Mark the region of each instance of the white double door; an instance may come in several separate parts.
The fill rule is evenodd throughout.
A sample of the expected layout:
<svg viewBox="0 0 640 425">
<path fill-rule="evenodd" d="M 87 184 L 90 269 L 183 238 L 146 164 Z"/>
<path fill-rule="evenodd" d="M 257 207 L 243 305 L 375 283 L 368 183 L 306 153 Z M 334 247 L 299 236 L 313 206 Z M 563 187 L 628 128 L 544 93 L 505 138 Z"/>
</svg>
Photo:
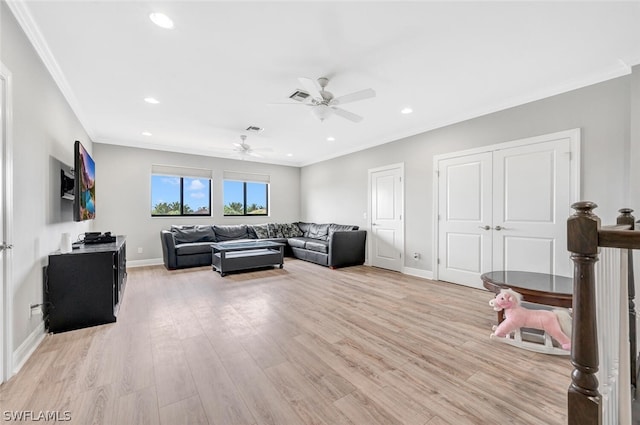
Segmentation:
<svg viewBox="0 0 640 425">
<path fill-rule="evenodd" d="M 480 275 L 491 270 L 519 270 L 571 276 L 571 265 L 566 246 L 566 220 L 571 212 L 573 175 L 571 164 L 572 138 L 563 136 L 553 140 L 438 160 L 438 239 L 437 278 L 441 280 L 482 288 Z"/>
</svg>

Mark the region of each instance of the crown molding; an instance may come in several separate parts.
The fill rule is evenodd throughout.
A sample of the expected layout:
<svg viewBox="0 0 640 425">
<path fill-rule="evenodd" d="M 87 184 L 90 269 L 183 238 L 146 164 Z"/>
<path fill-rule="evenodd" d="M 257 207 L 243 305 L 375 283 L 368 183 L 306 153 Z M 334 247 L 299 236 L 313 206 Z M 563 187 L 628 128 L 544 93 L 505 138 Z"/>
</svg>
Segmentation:
<svg viewBox="0 0 640 425">
<path fill-rule="evenodd" d="M 26 0 L 6 0 L 8 6 L 44 64 L 66 100 L 90 138 L 92 139 L 93 131 L 88 125 L 88 121 L 82 112 L 80 105 L 57 62 L 40 30 L 32 16 Z"/>
</svg>

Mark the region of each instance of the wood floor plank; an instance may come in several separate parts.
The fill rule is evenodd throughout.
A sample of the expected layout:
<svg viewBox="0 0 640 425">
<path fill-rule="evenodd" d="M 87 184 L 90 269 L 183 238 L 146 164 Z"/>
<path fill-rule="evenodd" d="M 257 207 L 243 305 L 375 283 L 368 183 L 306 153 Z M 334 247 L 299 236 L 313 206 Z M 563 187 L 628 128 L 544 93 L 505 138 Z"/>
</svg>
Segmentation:
<svg viewBox="0 0 640 425">
<path fill-rule="evenodd" d="M 316 389 L 293 365 L 288 362 L 266 369 L 265 372 L 275 387 L 289 403 L 301 419 L 301 424 L 310 425 L 352 425 L 352 423 L 347 417 L 331 406 L 328 400 L 324 400 L 323 394 Z"/>
<path fill-rule="evenodd" d="M 278 391 L 248 353 L 243 353 L 231 358 L 222 359 L 224 367 L 258 425 L 265 425 L 296 424 L 301 422 L 301 418 Z"/>
<path fill-rule="evenodd" d="M 200 338 L 189 338 L 181 342 L 190 369 L 205 413 L 210 424 L 226 424 L 249 425 L 255 424 L 255 420 L 244 402 L 239 391 L 231 380 L 213 347 L 218 341 L 201 340 Z"/>
<path fill-rule="evenodd" d="M 117 323 L 47 336 L 19 373 L 0 387 L 1 409 L 70 412 L 72 424 L 147 424 L 248 425 L 279 424 L 357 425 L 366 424 L 472 425 L 502 423 L 529 425 L 557 425 L 566 423 L 566 394 L 572 368 L 567 357 L 550 356 L 519 349 L 488 339 L 496 317 L 489 304 L 491 292 L 423 279 L 366 266 L 331 269 L 287 257 L 284 269 L 268 269 L 222 276 L 207 267 L 170 271 L 158 266 L 130 269 Z"/>
<path fill-rule="evenodd" d="M 194 396 L 163 407 L 159 409 L 160 421 L 162 425 L 174 425 L 178 424 L 185 425 L 209 425 L 209 422 L 203 408 L 203 406 L 199 396 Z"/>
</svg>

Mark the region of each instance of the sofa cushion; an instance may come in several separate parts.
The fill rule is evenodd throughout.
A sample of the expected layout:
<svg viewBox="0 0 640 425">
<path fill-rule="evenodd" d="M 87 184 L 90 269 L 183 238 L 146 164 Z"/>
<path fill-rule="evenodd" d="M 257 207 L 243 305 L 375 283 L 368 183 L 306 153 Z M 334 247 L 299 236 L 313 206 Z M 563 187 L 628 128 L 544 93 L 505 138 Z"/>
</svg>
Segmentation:
<svg viewBox="0 0 640 425">
<path fill-rule="evenodd" d="M 317 252 L 324 253 L 328 253 L 328 246 L 330 244 L 326 241 L 314 240 L 310 240 L 305 242 L 305 249 Z"/>
<path fill-rule="evenodd" d="M 249 228 L 254 232 L 257 239 L 266 239 L 270 237 L 269 228 L 268 224 L 262 224 L 260 225 L 250 225 Z"/>
<path fill-rule="evenodd" d="M 197 242 L 193 243 L 187 243 L 176 245 L 176 253 L 178 256 L 183 255 L 189 255 L 207 253 L 211 253 L 212 248 L 211 247 L 211 242 Z"/>
<path fill-rule="evenodd" d="M 171 228 L 176 244 L 198 242 L 216 242 L 216 237 L 212 228 L 208 225 L 186 226 L 177 226 L 173 225 Z"/>
<path fill-rule="evenodd" d="M 226 241 L 240 239 L 249 239 L 251 238 L 248 231 L 247 225 L 241 224 L 243 225 L 220 225 L 222 226 L 214 225 L 213 228 L 217 241 L 221 242 Z"/>
<path fill-rule="evenodd" d="M 283 238 L 285 237 L 282 230 L 282 225 L 277 223 L 270 223 L 268 224 L 269 228 L 269 237 L 274 238 Z"/>
<path fill-rule="evenodd" d="M 326 241 L 328 238 L 328 234 L 329 224 L 323 224 L 311 223 L 309 231 L 308 237 L 314 239 L 322 240 Z"/>
<path fill-rule="evenodd" d="M 288 223 L 284 224 L 281 224 L 281 227 L 283 235 L 286 238 L 298 237 L 303 236 L 303 233 L 299 227 L 296 223 Z"/>
<path fill-rule="evenodd" d="M 328 239 L 330 239 L 334 232 L 339 231 L 349 231 L 358 230 L 358 226 L 349 225 L 345 225 L 333 224 L 333 223 L 329 225 L 328 235 Z"/>
<path fill-rule="evenodd" d="M 296 223 L 303 234 L 302 236 L 305 237 L 309 237 L 309 233 L 312 223 L 300 222 L 298 222 Z"/>
<path fill-rule="evenodd" d="M 289 238 L 287 241 L 290 246 L 304 249 L 307 239 L 302 237 L 296 237 L 294 238 Z"/>
</svg>

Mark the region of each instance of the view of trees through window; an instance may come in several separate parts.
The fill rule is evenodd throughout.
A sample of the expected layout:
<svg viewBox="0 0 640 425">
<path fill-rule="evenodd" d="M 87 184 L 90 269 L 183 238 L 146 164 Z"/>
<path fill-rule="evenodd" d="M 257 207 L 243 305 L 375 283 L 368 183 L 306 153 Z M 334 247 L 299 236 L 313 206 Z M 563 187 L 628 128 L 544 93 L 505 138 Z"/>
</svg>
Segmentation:
<svg viewBox="0 0 640 425">
<path fill-rule="evenodd" d="M 158 216 L 183 215 L 211 215 L 211 180 L 204 178 L 196 178 L 160 175 L 152 175 L 151 182 L 151 216 Z"/>
<path fill-rule="evenodd" d="M 268 215 L 268 184 L 264 183 L 260 183 L 224 180 L 224 216 L 237 215 Z"/>
</svg>

